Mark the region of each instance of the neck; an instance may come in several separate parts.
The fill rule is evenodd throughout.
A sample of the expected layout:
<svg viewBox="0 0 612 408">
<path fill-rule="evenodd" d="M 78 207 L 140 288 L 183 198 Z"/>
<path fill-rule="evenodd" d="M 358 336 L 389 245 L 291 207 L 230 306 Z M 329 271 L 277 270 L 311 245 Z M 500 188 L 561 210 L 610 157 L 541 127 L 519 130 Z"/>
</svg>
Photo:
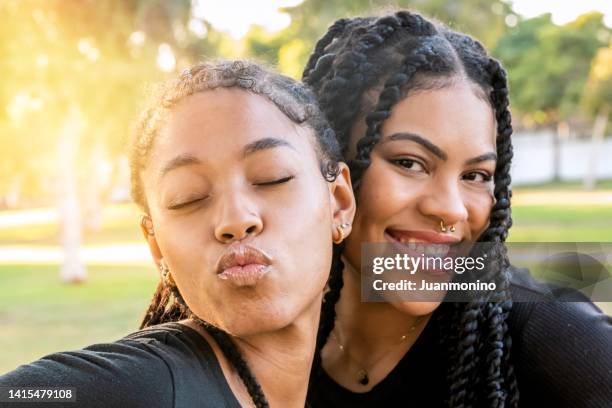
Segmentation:
<svg viewBox="0 0 612 408">
<path fill-rule="evenodd" d="M 262 388 L 263 392 L 271 407 L 304 407 L 305 403 L 311 366 L 313 360 L 320 314 L 321 296 L 319 296 L 289 325 L 275 331 L 240 337 L 231 337 L 234 343 L 247 363 L 250 370 Z M 232 390 L 243 406 L 253 406 L 252 400 L 238 374 L 215 344 L 214 349 L 221 363 L 224 374 Z M 200 328 L 199 330 L 210 343 L 212 338 Z M 188 323 L 192 328 L 196 323 Z"/>
<path fill-rule="evenodd" d="M 411 315 L 394 307 L 392 303 L 386 302 L 361 302 L 361 288 L 360 273 L 349 263 L 347 259 L 343 258 L 345 266 L 343 273 L 344 285 L 337 305 L 336 332 L 342 331 L 343 340 L 355 353 L 367 356 L 374 354 L 398 343 L 401 336 L 408 334 L 418 337 L 430 316 L 419 317 Z M 414 331 L 410 332 L 412 326 L 416 326 Z"/>
<path fill-rule="evenodd" d="M 315 350 L 317 329 L 319 322 L 321 298 L 319 296 L 307 309 L 302 315 L 291 324 L 277 331 L 241 338 L 235 338 L 235 342 L 261 386 L 268 401 L 272 407 L 298 407 L 303 408 L 305 404 L 309 378 Z"/>
</svg>

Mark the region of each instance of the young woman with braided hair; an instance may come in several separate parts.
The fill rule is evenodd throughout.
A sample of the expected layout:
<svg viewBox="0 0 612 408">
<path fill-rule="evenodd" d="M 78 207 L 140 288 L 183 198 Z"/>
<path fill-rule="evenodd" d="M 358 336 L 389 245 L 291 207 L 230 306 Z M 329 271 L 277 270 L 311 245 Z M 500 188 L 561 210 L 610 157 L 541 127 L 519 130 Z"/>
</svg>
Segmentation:
<svg viewBox="0 0 612 408">
<path fill-rule="evenodd" d="M 337 20 L 317 44 L 305 68 L 302 80 L 312 87 L 340 143 L 349 167 L 358 205 L 352 233 L 337 251 L 343 253 L 332 273 L 324 302 L 314 366 L 308 400 L 313 407 L 501 407 L 536 406 L 541 400 L 548 406 L 595 407 L 611 406 L 612 328 L 609 318 L 585 298 L 579 303 L 538 302 L 555 296 L 550 289 L 508 263 L 504 243 L 512 223 L 510 207 L 510 167 L 512 156 L 512 129 L 506 73 L 498 61 L 489 56 L 480 42 L 412 12 L 401 11 L 385 16 Z M 409 302 L 363 303 L 360 297 L 361 244 L 377 242 L 395 245 L 494 242 L 484 277 L 479 280 L 496 283 L 496 290 L 482 294 L 468 302 Z M 531 299 L 537 302 L 513 303 L 513 298 Z"/>
<path fill-rule="evenodd" d="M 250 63 L 237 61 L 199 64 L 165 86 L 140 121 L 131 149 L 132 195 L 145 214 L 140 225 L 162 277 L 140 330 L 114 343 L 94 345 L 79 351 L 52 354 L 0 377 L 1 387 L 75 387 L 77 407 L 304 407 L 315 346 L 322 298 L 332 261 L 332 241 L 339 244 L 348 233 L 355 209 L 347 165 L 339 161 L 339 147 L 311 92 L 300 83 Z"/>
</svg>

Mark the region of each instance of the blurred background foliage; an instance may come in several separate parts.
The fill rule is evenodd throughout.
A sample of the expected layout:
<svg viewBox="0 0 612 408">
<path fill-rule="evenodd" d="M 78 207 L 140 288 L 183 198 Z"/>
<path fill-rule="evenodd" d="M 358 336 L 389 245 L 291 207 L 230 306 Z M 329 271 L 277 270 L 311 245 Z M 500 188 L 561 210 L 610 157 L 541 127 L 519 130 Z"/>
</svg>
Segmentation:
<svg viewBox="0 0 612 408">
<path fill-rule="evenodd" d="M 57 162 L 66 154 L 61 149 L 61 140 L 76 147 L 74 167 L 79 191 L 88 201 L 105 200 L 120 183 L 125 168 L 124 147 L 130 128 L 146 95 L 146 87 L 203 58 L 220 57 L 247 57 L 277 66 L 280 71 L 297 78 L 315 42 L 336 18 L 365 14 L 379 14 L 397 7 L 414 9 L 479 38 L 509 70 L 512 107 L 518 127 L 530 128 L 572 123 L 585 132 L 592 128 L 598 116 L 607 123 L 611 94 L 612 69 L 610 62 L 612 52 L 611 29 L 604 24 L 603 15 L 596 12 L 583 15 L 565 25 L 553 24 L 550 13 L 528 20 L 513 12 L 511 4 L 501 0 L 402 0 L 393 2 L 377 0 L 307 0 L 282 9 L 292 20 L 286 28 L 273 32 L 255 24 L 239 39 L 216 29 L 206 19 L 206 6 L 187 0 L 110 0 L 102 2 L 90 0 L 0 0 L 0 74 L 3 79 L 0 98 L 0 208 L 47 204 L 55 200 L 63 177 Z"/>
</svg>

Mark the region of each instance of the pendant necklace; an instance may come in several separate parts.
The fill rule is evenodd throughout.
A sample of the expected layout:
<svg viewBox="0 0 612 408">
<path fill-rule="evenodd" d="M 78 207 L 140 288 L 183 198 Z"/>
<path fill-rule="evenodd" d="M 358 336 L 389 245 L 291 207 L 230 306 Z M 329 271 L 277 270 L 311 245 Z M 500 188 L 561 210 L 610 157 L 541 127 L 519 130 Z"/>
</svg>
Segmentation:
<svg viewBox="0 0 612 408">
<path fill-rule="evenodd" d="M 358 383 L 362 385 L 368 385 L 370 380 L 368 371 L 375 367 L 378 362 L 379 362 L 391 352 L 389 351 L 385 352 L 372 363 L 365 365 L 353 358 L 347 349 L 344 342 L 340 338 L 344 339 L 339 320 L 337 320 L 334 329 L 331 333 L 331 336 L 336 342 L 340 351 L 346 355 L 357 367 L 362 367 L 357 370 L 355 377 Z M 409 334 L 413 332 L 419 324 L 423 320 L 424 316 L 419 316 L 405 334 L 401 335 L 397 343 L 390 347 L 394 347 L 404 343 L 409 338 Z M 340 336 L 336 336 L 335 331 L 338 330 Z"/>
</svg>

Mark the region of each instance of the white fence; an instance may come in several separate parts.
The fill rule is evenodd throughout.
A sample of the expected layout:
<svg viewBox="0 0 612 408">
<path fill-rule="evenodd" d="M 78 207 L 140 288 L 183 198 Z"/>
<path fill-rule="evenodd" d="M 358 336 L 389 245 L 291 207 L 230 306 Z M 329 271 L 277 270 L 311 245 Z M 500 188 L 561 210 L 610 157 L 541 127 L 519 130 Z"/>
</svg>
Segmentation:
<svg viewBox="0 0 612 408">
<path fill-rule="evenodd" d="M 543 133 L 541 134 L 517 134 L 513 135 L 514 155 L 511 171 L 513 185 L 540 183 L 552 181 L 555 174 L 553 138 L 553 133 Z M 574 139 L 561 140 L 559 152 L 559 178 L 564 181 L 579 181 L 583 179 L 589 168 L 591 160 L 591 152 L 592 146 L 590 140 Z M 607 137 L 600 143 L 597 150 L 596 166 L 596 179 L 612 179 L 612 138 Z"/>
</svg>

